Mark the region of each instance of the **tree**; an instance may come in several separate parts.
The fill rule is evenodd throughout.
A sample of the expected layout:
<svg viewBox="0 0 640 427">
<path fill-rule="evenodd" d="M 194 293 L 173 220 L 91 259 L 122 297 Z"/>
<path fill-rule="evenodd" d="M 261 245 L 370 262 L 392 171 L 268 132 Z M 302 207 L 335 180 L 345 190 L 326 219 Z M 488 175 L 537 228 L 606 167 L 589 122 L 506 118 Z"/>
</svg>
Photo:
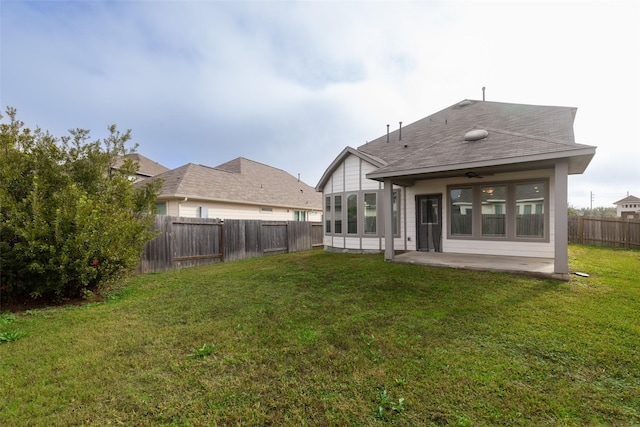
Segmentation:
<svg viewBox="0 0 640 427">
<path fill-rule="evenodd" d="M 7 297 L 29 296 L 60 299 L 81 294 L 84 290 L 93 288 L 120 277 L 137 266 L 144 246 L 155 235 L 151 228 L 155 211 L 155 200 L 162 182 L 150 183 L 136 189 L 129 177 L 137 172 L 137 164 L 128 159 L 114 169 L 115 162 L 136 149 L 126 149 L 132 131 L 120 133 L 114 124 L 109 127 L 109 137 L 91 142 L 88 130 L 79 129 L 71 130 L 69 135 L 58 139 L 38 128 L 32 131 L 16 118 L 16 110 L 9 107 L 5 110 L 10 123 L 0 123 L 0 288 Z"/>
<path fill-rule="evenodd" d="M 586 208 L 576 208 L 572 206 L 569 206 L 568 211 L 569 216 L 581 216 L 599 218 L 613 218 L 617 217 L 617 211 L 615 207 L 597 207 L 592 209 Z"/>
</svg>

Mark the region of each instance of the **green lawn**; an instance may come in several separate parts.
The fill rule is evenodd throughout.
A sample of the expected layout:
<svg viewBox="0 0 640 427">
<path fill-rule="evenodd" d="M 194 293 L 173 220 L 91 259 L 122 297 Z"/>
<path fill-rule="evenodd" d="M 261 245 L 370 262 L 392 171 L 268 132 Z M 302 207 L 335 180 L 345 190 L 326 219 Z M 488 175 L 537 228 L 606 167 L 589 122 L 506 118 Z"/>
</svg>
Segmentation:
<svg viewBox="0 0 640 427">
<path fill-rule="evenodd" d="M 571 269 L 591 274 L 587 279 L 572 275 L 570 282 L 546 281 L 502 274 L 385 263 L 381 255 L 347 255 L 312 251 L 134 277 L 106 295 L 107 302 L 0 315 L 0 426 L 113 425 L 381 425 L 640 425 L 640 252 L 570 246 Z"/>
</svg>

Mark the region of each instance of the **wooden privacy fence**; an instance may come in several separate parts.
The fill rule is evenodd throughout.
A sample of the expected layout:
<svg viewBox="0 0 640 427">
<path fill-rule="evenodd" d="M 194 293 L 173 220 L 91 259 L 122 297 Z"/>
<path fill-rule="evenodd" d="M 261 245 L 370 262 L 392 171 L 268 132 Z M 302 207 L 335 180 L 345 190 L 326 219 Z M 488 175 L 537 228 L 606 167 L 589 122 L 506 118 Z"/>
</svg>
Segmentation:
<svg viewBox="0 0 640 427">
<path fill-rule="evenodd" d="M 568 230 L 569 242 L 590 245 L 631 248 L 640 248 L 640 221 L 618 218 L 598 218 L 571 216 L 569 219 Z"/>
<path fill-rule="evenodd" d="M 154 226 L 159 233 L 158 237 L 147 244 L 137 271 L 141 273 L 169 270 L 219 262 L 230 261 L 273 254 L 309 250 L 323 245 L 322 223 L 318 222 L 241 220 L 224 220 L 162 216 L 156 216 Z"/>
</svg>

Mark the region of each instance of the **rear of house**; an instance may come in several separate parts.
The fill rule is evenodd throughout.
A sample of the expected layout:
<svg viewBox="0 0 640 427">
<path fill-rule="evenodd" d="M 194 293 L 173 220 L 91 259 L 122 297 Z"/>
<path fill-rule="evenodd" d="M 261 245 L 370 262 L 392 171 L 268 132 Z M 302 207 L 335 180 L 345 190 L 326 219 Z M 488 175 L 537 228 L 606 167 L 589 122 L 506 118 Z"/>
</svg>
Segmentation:
<svg viewBox="0 0 640 427">
<path fill-rule="evenodd" d="M 567 244 L 567 175 L 583 172 L 595 153 L 595 147 L 575 143 L 573 129 L 576 108 L 537 106 L 465 100 L 439 112 L 382 136 L 357 148 L 346 147 L 328 168 L 315 189 L 323 193 L 324 213 L 324 246 L 329 251 L 384 251 L 386 259 L 393 259 L 394 251 L 430 251 L 473 254 L 554 258 L 557 276 L 568 275 Z"/>
</svg>

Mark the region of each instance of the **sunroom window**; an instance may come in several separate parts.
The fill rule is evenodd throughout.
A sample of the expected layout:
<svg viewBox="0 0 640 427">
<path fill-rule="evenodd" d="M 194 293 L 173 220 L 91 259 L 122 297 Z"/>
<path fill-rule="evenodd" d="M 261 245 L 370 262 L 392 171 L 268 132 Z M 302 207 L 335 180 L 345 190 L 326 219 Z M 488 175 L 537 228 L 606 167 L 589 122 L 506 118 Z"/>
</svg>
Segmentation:
<svg viewBox="0 0 640 427">
<path fill-rule="evenodd" d="M 540 238 L 544 237 L 544 226 L 545 222 L 544 213 L 545 191 L 544 183 L 536 182 L 537 183 L 516 184 L 516 236 L 522 238 Z"/>
<path fill-rule="evenodd" d="M 325 195 L 325 235 L 346 235 L 350 237 L 356 237 L 379 238 L 383 237 L 384 226 L 378 226 L 386 222 L 386 209 L 380 208 L 385 202 L 382 190 L 362 190 L 357 192 L 349 192 L 329 194 Z M 400 190 L 394 190 L 392 194 L 392 226 L 394 236 L 398 237 L 401 229 L 400 206 Z"/>
<path fill-rule="evenodd" d="M 357 194 L 350 194 L 347 198 L 347 222 L 348 226 L 347 233 L 350 234 L 358 234 L 358 199 Z"/>
<path fill-rule="evenodd" d="M 463 187 L 448 187 L 449 219 L 448 235 L 452 238 L 483 239 L 493 240 L 498 239 L 514 240 L 533 239 L 549 239 L 547 229 L 549 219 L 545 216 L 548 208 L 548 181 L 532 181 L 530 182 L 484 183 L 473 184 Z"/>
<path fill-rule="evenodd" d="M 451 188 L 450 193 L 451 231 L 451 236 L 471 236 L 473 231 L 472 227 L 473 221 L 473 188 Z"/>
<path fill-rule="evenodd" d="M 377 199 L 377 193 L 364 193 L 364 234 L 376 234 L 377 230 L 377 207 L 376 203 Z"/>
<path fill-rule="evenodd" d="M 325 233 L 330 235 L 331 231 L 332 211 L 331 208 L 331 198 L 332 197 L 329 196 L 325 197 L 325 213 L 324 211 L 325 219 Z"/>
<path fill-rule="evenodd" d="M 338 196 L 334 196 L 334 230 L 335 234 L 342 234 L 342 196 L 336 195 Z"/>
<path fill-rule="evenodd" d="M 501 237 L 506 237 L 506 214 L 505 210 L 506 202 L 506 186 L 500 185 L 498 186 L 485 186 L 481 187 L 482 232 L 482 236 Z"/>
</svg>

